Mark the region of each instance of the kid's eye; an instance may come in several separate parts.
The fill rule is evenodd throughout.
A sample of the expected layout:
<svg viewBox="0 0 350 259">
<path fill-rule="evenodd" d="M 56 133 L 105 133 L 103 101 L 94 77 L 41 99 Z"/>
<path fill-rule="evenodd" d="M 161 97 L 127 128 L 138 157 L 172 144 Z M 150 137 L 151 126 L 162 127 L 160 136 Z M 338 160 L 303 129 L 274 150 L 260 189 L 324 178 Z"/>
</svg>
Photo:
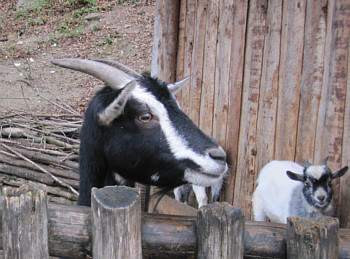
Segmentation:
<svg viewBox="0 0 350 259">
<path fill-rule="evenodd" d="M 305 186 L 310 187 L 311 186 L 311 182 L 310 181 L 306 181 L 305 184 Z"/>
</svg>

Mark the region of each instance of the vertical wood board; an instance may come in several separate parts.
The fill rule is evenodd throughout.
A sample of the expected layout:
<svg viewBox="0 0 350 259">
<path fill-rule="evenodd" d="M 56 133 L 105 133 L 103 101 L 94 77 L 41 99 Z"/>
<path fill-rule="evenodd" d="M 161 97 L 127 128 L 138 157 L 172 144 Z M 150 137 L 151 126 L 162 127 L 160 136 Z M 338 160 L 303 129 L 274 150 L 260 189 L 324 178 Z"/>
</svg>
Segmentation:
<svg viewBox="0 0 350 259">
<path fill-rule="evenodd" d="M 228 106 L 229 77 L 230 69 L 232 37 L 233 31 L 233 0 L 221 0 L 219 10 L 218 38 L 218 42 L 216 56 L 215 84 L 214 105 L 213 137 L 215 137 L 221 144 L 225 144 L 227 122 Z"/>
<path fill-rule="evenodd" d="M 295 0 L 284 0 L 283 5 L 281 43 L 281 55 L 279 75 L 279 90 L 275 147 L 275 158 L 281 160 L 294 160 L 295 156 L 296 137 L 298 124 L 299 104 L 301 73 L 303 50 L 304 32 L 305 12 L 306 0 L 301 1 Z"/>
<path fill-rule="evenodd" d="M 249 220 L 251 211 L 251 196 L 254 186 L 256 142 L 256 136 L 258 109 L 259 100 L 262 59 L 266 27 L 266 15 L 267 1 L 261 0 L 250 1 L 248 18 L 247 35 L 246 42 L 244 74 L 241 115 L 237 166 L 235 184 L 233 205 L 242 209 Z"/>
<path fill-rule="evenodd" d="M 203 75 L 202 84 L 201 99 L 199 119 L 199 127 L 208 135 L 212 136 L 213 128 L 214 99 L 216 58 L 217 46 L 218 23 L 219 17 L 219 0 L 212 0 L 214 1 L 209 1 L 208 10 L 206 32 L 205 38 L 204 53 Z"/>
<path fill-rule="evenodd" d="M 204 51 L 206 30 L 207 14 L 208 5 L 207 0 L 198 0 L 197 3 L 195 24 L 194 41 L 196 44 L 193 45 L 193 53 L 191 67 L 191 73 L 190 96 L 190 111 L 189 116 L 198 126 L 199 122 L 199 118 L 201 98 L 202 84 Z"/>
<path fill-rule="evenodd" d="M 256 172 L 255 177 L 256 180 L 259 170 L 274 157 L 274 147 L 277 110 L 278 84 L 278 79 L 280 55 L 281 28 L 282 24 L 282 2 L 278 0 L 268 2 L 266 23 L 265 30 L 265 39 L 263 53 L 263 59 L 261 75 L 261 82 L 258 113 L 256 148 L 256 161 L 254 171 Z"/>
<path fill-rule="evenodd" d="M 348 65 L 348 54 L 350 29 L 346 20 L 349 20 L 349 10 L 345 9 L 350 5 L 345 1 L 337 0 L 328 2 L 328 15 L 327 13 L 328 22 L 326 41 L 326 50 L 325 65 L 326 67 L 323 79 L 323 85 L 320 110 L 323 111 L 319 114 L 317 132 L 317 141 L 315 151 L 315 157 L 325 156 L 329 156 L 329 160 L 328 164 L 332 170 L 336 170 L 341 167 L 342 157 L 342 148 L 344 129 L 344 117 L 347 77 Z M 334 195 L 334 199 L 336 210 L 336 216 L 339 216 L 339 190 L 340 179 L 333 181 L 333 186 L 335 190 Z"/>
<path fill-rule="evenodd" d="M 154 24 L 155 30 L 153 42 L 152 61 L 152 76 L 157 77 L 164 81 L 170 82 L 174 82 L 176 78 L 176 57 L 177 47 L 178 25 L 178 19 L 179 1 L 157 1 L 156 5 L 155 26 Z"/>
<path fill-rule="evenodd" d="M 326 30 L 326 21 L 327 15 L 323 7 L 327 4 L 325 0 L 320 0 L 316 1 L 312 0 L 307 1 L 305 28 L 304 53 L 301 84 L 301 90 L 299 118 L 296 157 L 296 161 L 301 158 L 313 163 L 313 157 L 316 139 L 317 117 L 320 102 L 324 67 L 324 54 Z"/>
<path fill-rule="evenodd" d="M 247 1 L 238 1 L 234 3 L 233 24 L 233 32 L 232 36 L 234 40 L 232 41 L 231 52 L 232 52 L 230 66 L 229 84 L 228 117 L 226 134 L 226 144 L 225 146 L 228 153 L 228 161 L 231 166 L 228 182 L 224 189 L 225 191 L 224 200 L 233 205 L 234 184 L 236 172 L 238 151 L 238 144 L 240 124 L 241 114 L 241 103 L 243 83 L 243 75 L 244 61 L 245 45 L 247 18 L 247 11 L 248 5 Z"/>
<path fill-rule="evenodd" d="M 192 1 L 182 0 L 179 9 L 176 75 L 179 79 L 190 75 L 190 83 L 177 96 L 181 107 L 205 133 L 218 139 L 227 152 L 231 171 L 223 192 L 224 200 L 242 208 L 249 220 L 251 207 L 251 197 L 259 170 L 269 161 L 274 159 L 300 161 L 301 157 L 315 164 L 319 163 L 328 155 L 331 169 L 336 170 L 349 163 L 349 100 L 349 48 L 350 0 L 282 0 L 260 0 L 244 1 L 204 0 Z M 336 213 L 341 216 L 340 225 L 350 220 L 347 199 L 350 175 L 334 181 Z"/>
</svg>

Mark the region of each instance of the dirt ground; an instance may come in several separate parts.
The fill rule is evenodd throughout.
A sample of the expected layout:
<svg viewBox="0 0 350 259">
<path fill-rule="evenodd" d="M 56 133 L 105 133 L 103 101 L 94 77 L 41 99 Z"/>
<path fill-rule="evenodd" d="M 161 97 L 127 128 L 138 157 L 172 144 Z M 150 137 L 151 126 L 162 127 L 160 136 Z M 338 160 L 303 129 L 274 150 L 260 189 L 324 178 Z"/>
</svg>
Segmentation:
<svg viewBox="0 0 350 259">
<path fill-rule="evenodd" d="M 50 113 L 70 113 L 74 112 L 83 113 L 95 87 L 103 83 L 85 74 L 53 66 L 50 62 L 53 58 L 104 58 L 117 60 L 129 66 L 138 72 L 150 71 L 152 50 L 155 1 L 120 1 L 95 0 L 95 6 L 80 4 L 78 0 L 47 0 L 48 3 L 33 10 L 20 11 L 16 9 L 16 0 L 5 0 L 0 5 L 0 116 L 15 112 Z"/>
</svg>

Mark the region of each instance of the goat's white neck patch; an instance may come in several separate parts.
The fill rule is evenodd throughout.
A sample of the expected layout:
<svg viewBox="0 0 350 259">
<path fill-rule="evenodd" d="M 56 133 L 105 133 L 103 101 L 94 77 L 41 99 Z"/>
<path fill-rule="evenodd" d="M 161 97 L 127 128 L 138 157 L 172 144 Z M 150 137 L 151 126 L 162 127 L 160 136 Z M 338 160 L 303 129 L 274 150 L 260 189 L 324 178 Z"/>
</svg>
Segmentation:
<svg viewBox="0 0 350 259">
<path fill-rule="evenodd" d="M 317 180 L 319 180 L 326 171 L 326 167 L 323 165 L 315 165 L 317 166 L 312 166 L 308 167 L 306 173 L 310 176 Z"/>
<path fill-rule="evenodd" d="M 187 142 L 177 131 L 173 125 L 170 119 L 167 111 L 164 105 L 153 95 L 140 86 L 138 84 L 131 94 L 133 98 L 137 99 L 139 102 L 146 103 L 154 114 L 159 118 L 161 128 L 165 136 L 170 149 L 172 153 L 176 159 L 187 159 L 191 160 L 199 166 L 201 167 L 201 172 L 209 174 L 218 176 L 217 179 L 210 177 L 203 176 L 202 174 L 198 174 L 192 170 L 186 170 L 184 177 L 184 179 L 190 182 L 195 184 L 208 186 L 216 182 L 219 176 L 223 175 L 223 167 L 216 162 L 207 154 L 202 155 L 202 154 L 197 153 L 190 148 Z M 195 178 L 193 174 L 196 174 Z M 225 172 L 227 169 L 225 167 Z"/>
</svg>

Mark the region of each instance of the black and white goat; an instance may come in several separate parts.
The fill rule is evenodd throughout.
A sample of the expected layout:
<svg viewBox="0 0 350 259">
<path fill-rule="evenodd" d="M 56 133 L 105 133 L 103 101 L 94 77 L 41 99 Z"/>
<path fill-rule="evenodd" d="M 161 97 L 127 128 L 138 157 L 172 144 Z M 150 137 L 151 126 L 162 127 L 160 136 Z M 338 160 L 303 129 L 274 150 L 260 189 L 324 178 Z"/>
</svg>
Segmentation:
<svg viewBox="0 0 350 259">
<path fill-rule="evenodd" d="M 315 165 L 303 160 L 305 167 L 290 161 L 271 161 L 262 168 L 258 177 L 257 183 L 257 187 L 253 195 L 253 207 L 254 219 L 257 221 L 267 221 L 269 218 L 272 222 L 283 223 L 287 223 L 287 217 L 291 216 L 317 218 L 317 219 L 323 215 L 333 216 L 333 193 L 332 180 L 343 176 L 348 170 L 347 166 L 332 173 L 327 164 L 328 157 L 319 165 Z"/>
<path fill-rule="evenodd" d="M 84 121 L 80 135 L 80 192 L 78 204 L 90 206 L 91 200 L 91 188 L 115 184 L 114 172 L 118 174 L 126 180 L 138 182 L 149 185 L 156 185 L 168 190 L 183 184 L 188 183 L 204 186 L 210 186 L 220 181 L 227 170 L 226 154 L 217 141 L 205 135 L 183 112 L 179 107 L 174 95 L 185 85 L 186 79 L 173 84 L 168 84 L 147 76 L 139 74 L 127 67 L 115 61 L 105 60 L 56 59 L 51 62 L 56 65 L 89 74 L 103 81 L 107 85 L 95 95 L 90 102 L 84 116 Z"/>
</svg>

